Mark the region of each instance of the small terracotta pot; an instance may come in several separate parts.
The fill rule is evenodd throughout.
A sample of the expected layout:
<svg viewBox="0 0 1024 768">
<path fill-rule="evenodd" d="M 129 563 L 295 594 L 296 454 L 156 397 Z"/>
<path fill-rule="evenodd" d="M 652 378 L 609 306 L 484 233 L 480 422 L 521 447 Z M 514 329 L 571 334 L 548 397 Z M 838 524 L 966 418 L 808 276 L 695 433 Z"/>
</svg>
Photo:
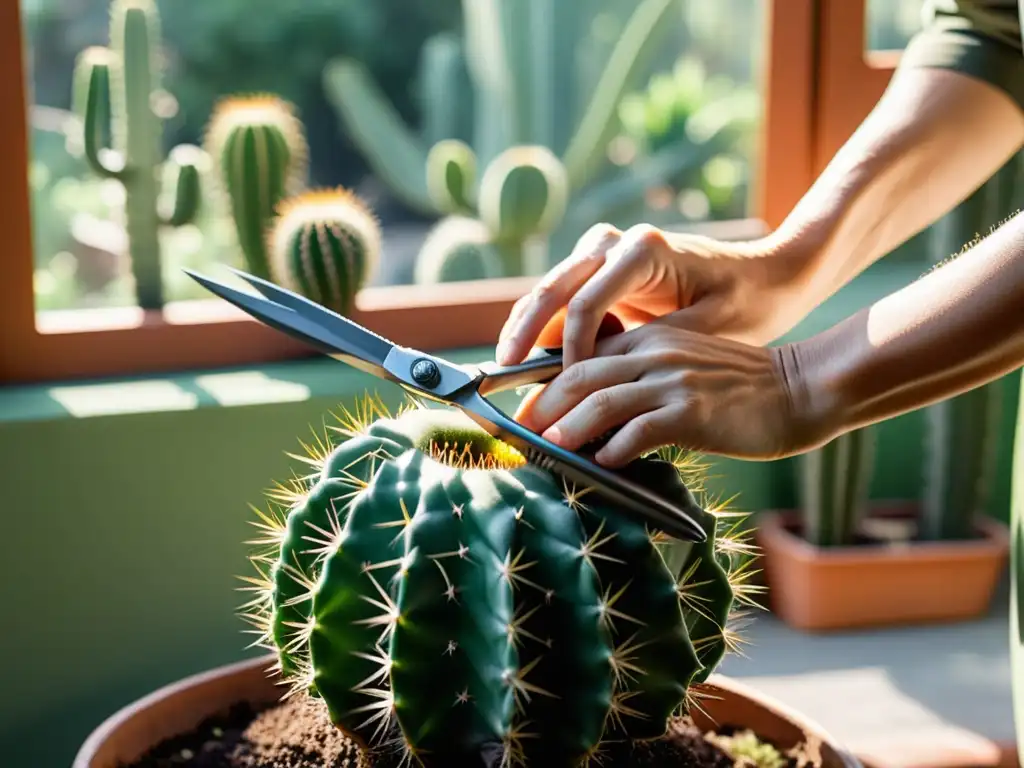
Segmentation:
<svg viewBox="0 0 1024 768">
<path fill-rule="evenodd" d="M 922 542 L 859 545 L 822 549 L 810 544 L 800 537 L 800 515 L 796 510 L 763 512 L 757 522 L 757 542 L 760 547 L 770 610 L 790 626 L 809 631 L 825 631 L 856 628 L 961 621 L 981 616 L 989 607 L 1008 555 L 1009 538 L 1008 527 L 992 519 L 982 519 L 977 526 L 982 537 L 970 541 Z"/>
<path fill-rule="evenodd" d="M 162 740 L 189 731 L 206 718 L 227 710 L 236 702 L 271 703 L 280 697 L 282 689 L 266 671 L 273 661 L 269 656 L 220 667 L 180 680 L 128 705 L 105 720 L 85 741 L 76 757 L 73 768 L 114 768 L 134 761 Z M 749 728 L 782 750 L 803 743 L 821 755 L 821 768 L 862 768 L 861 764 L 844 750 L 819 726 L 775 700 L 725 677 L 714 675 L 707 683 L 709 696 L 701 701 L 702 713 L 695 713 L 694 718 L 700 728 L 706 731 L 727 726 Z"/>
</svg>

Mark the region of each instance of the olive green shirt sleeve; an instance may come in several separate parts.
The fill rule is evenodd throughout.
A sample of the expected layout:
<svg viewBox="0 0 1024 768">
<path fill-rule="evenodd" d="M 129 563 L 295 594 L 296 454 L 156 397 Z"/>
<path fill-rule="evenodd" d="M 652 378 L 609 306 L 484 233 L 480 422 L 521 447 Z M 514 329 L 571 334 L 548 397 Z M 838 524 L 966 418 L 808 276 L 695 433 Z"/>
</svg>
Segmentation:
<svg viewBox="0 0 1024 768">
<path fill-rule="evenodd" d="M 912 37 L 901 59 L 901 67 L 926 67 L 950 69 L 982 80 L 1004 91 L 1024 110 L 1024 47 L 1022 43 L 1021 12 L 1018 0 L 924 0 L 922 4 L 922 29 Z"/>
</svg>

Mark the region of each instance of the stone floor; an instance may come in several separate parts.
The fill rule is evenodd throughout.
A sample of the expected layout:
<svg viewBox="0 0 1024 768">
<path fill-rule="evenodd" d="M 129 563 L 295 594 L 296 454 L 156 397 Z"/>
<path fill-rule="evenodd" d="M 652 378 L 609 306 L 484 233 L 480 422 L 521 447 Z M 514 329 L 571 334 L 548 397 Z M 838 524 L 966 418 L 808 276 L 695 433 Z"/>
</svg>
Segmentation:
<svg viewBox="0 0 1024 768">
<path fill-rule="evenodd" d="M 1008 643 L 1008 604 L 1005 586 L 993 601 L 991 613 L 978 620 L 957 624 L 813 635 L 790 629 L 770 614 L 761 612 L 745 633 L 749 641 L 744 657 L 730 657 L 719 671 L 764 691 L 816 720 L 849 749 L 880 768 L 995 765 L 998 761 L 996 745 L 1014 742 Z"/>
</svg>

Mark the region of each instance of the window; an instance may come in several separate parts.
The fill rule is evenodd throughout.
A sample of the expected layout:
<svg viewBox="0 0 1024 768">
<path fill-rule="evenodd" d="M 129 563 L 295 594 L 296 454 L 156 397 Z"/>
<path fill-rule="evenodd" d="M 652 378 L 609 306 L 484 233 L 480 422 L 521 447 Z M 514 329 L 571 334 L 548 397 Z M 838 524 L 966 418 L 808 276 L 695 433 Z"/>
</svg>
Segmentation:
<svg viewBox="0 0 1024 768">
<path fill-rule="evenodd" d="M 162 131 L 159 159 L 194 160 L 201 193 L 195 216 L 158 229 L 129 226 L 129 187 L 92 169 L 85 156 L 74 74 L 76 57 L 88 47 L 109 45 L 110 0 L 23 0 L 0 7 L 0 58 L 10 76 L 0 98 L 0 133 L 10 161 L 0 166 L 0 205 L 8 213 L 0 341 L 0 382 L 117 375 L 263 362 L 310 354 L 308 349 L 208 296 L 179 269 L 185 265 L 224 279 L 222 263 L 252 270 L 233 217 L 218 179 L 218 147 L 205 152 L 206 129 L 222 100 L 263 91 L 295 106 L 308 166 L 284 200 L 320 188 L 346 187 L 363 199 L 379 223 L 382 240 L 370 281 L 356 296 L 352 317 L 393 340 L 429 349 L 492 343 L 513 301 L 596 220 L 622 226 L 646 221 L 675 229 L 710 227 L 723 237 L 747 237 L 779 222 L 812 180 L 813 4 L 802 0 L 606 0 L 597 8 L 540 1 L 506 19 L 463 18 L 461 0 L 309 0 L 297 6 L 265 0 L 158 0 L 160 86 L 152 88 L 149 109 Z M 512 238 L 514 249 L 493 244 L 494 218 L 480 211 L 473 194 L 455 224 L 441 200 L 458 200 L 460 184 L 428 184 L 427 150 L 453 136 L 464 140 L 443 167 L 458 182 L 458 153 L 469 145 L 479 161 L 475 179 L 487 184 L 504 173 L 488 159 L 522 160 L 523 153 L 501 154 L 512 144 L 548 147 L 525 153 L 534 171 L 521 174 L 522 190 L 543 179 L 556 202 L 563 183 L 565 204 L 544 209 L 561 215 Z M 423 268 L 430 247 L 451 246 L 455 232 L 474 248 L 468 272 Z M 133 279 L 134 250 L 159 253 L 160 280 Z M 96 90 L 97 146 L 109 161 L 105 98 Z M 618 62 L 601 92 L 616 97 L 586 113 L 605 64 L 613 55 Z M 630 74 L 620 92 L 613 86 L 616 73 Z M 531 214 L 526 204 L 515 209 L 517 222 Z M 142 309 L 136 299 L 143 288 L 149 299 Z M 137 206 L 152 220 L 154 205 Z"/>
<path fill-rule="evenodd" d="M 881 96 L 898 62 L 900 51 L 920 24 L 921 0 L 823 0 L 819 5 L 820 49 L 818 71 L 819 84 L 815 97 L 815 136 L 814 167 L 819 173 L 868 114 Z"/>
</svg>

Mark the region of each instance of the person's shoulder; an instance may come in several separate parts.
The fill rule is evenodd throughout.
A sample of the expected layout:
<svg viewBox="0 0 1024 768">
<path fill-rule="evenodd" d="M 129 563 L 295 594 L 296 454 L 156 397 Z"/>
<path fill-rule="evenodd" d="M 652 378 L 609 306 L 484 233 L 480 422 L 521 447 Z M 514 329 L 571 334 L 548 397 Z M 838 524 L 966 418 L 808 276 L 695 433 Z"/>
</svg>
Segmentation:
<svg viewBox="0 0 1024 768">
<path fill-rule="evenodd" d="M 1024 0 L 922 0 L 921 30 L 912 37 L 901 57 L 901 67 L 928 67 L 949 69 L 984 81 L 1004 91 L 1024 110 L 1024 39 L 1022 35 L 1022 18 L 1024 14 Z"/>
</svg>

